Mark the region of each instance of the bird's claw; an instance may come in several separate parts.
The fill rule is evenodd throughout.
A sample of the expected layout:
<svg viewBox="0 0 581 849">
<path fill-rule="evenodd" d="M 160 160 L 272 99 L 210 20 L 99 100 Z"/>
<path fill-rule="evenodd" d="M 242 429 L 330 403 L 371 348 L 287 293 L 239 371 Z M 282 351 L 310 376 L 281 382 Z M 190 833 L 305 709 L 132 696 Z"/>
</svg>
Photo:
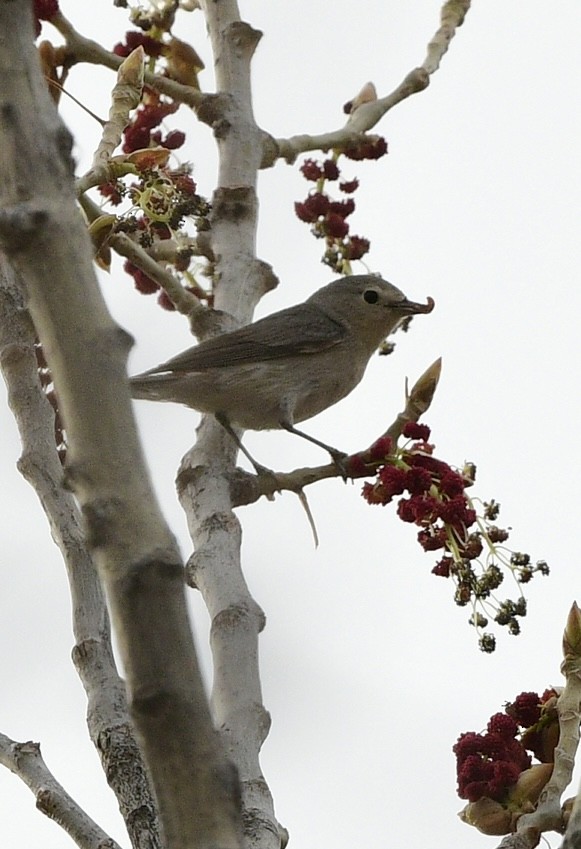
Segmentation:
<svg viewBox="0 0 581 849">
<path fill-rule="evenodd" d="M 334 449 L 328 449 L 332 460 L 339 472 L 344 482 L 346 482 L 349 476 L 346 461 L 349 455 L 345 452 Z"/>
</svg>

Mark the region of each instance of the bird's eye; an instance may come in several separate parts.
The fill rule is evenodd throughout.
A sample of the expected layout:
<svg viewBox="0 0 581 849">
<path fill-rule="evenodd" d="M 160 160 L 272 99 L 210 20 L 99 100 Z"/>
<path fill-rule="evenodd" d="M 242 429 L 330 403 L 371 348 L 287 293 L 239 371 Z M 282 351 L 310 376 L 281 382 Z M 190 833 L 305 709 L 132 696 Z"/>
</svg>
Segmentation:
<svg viewBox="0 0 581 849">
<path fill-rule="evenodd" d="M 366 302 L 370 304 L 374 304 L 378 302 L 379 296 L 376 290 L 369 289 L 363 293 L 363 297 Z"/>
</svg>

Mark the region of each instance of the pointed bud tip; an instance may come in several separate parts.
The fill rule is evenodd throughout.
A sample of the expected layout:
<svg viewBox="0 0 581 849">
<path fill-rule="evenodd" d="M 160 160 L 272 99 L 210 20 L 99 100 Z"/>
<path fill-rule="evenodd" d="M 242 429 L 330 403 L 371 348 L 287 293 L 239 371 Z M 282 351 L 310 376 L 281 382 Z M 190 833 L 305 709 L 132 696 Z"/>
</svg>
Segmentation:
<svg viewBox="0 0 581 849">
<path fill-rule="evenodd" d="M 581 611 L 575 601 L 572 606 L 569 612 L 565 629 L 563 636 L 563 654 L 567 657 L 581 657 Z"/>
</svg>

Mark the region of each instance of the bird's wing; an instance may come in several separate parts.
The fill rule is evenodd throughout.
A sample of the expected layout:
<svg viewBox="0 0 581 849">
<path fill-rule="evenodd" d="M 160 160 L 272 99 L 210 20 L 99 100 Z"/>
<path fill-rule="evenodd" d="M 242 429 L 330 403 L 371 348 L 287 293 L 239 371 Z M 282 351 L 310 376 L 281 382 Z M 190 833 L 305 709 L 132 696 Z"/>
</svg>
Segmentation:
<svg viewBox="0 0 581 849">
<path fill-rule="evenodd" d="M 344 325 L 326 315 L 320 308 L 311 303 L 298 305 L 273 314 L 241 328 L 204 341 L 143 374 L 150 375 L 161 374 L 165 372 L 181 372 L 200 371 L 237 364 L 259 362 L 321 351 L 336 345 L 349 333 Z"/>
</svg>

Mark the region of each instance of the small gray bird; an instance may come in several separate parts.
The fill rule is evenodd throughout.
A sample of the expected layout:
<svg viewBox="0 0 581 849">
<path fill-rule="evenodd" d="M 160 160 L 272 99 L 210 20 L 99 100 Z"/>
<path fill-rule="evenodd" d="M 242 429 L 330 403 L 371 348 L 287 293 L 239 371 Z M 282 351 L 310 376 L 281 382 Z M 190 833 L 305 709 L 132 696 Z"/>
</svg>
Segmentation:
<svg viewBox="0 0 581 849">
<path fill-rule="evenodd" d="M 214 414 L 248 456 L 231 427 L 256 430 L 281 428 L 303 437 L 327 450 L 335 460 L 342 456 L 340 452 L 295 428 L 294 424 L 311 418 L 348 395 L 361 380 L 370 358 L 387 335 L 408 315 L 431 312 L 435 302 L 429 297 L 425 305 L 409 301 L 399 289 L 375 275 L 357 275 L 339 279 L 318 290 L 303 303 L 282 310 L 241 328 L 201 342 L 162 364 L 130 379 L 133 398 L 182 403 L 201 412 Z"/>
</svg>

